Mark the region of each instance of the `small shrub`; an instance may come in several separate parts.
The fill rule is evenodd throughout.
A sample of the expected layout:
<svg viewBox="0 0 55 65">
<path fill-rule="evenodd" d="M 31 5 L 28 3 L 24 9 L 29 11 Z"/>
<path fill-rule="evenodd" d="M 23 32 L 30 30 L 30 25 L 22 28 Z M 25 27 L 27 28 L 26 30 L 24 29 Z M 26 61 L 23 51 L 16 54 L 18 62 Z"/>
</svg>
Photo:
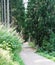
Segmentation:
<svg viewBox="0 0 55 65">
<path fill-rule="evenodd" d="M 5 48 L 3 49 L 8 49 L 13 51 L 17 49 L 19 50 L 17 51 L 21 51 L 21 46 L 23 42 L 23 40 L 17 32 L 16 34 L 16 31 L 14 29 L 10 28 L 9 30 L 4 28 L 3 27 L 1 24 L 0 33 L 0 47 Z"/>
<path fill-rule="evenodd" d="M 47 41 L 46 41 L 44 38 L 43 43 L 41 48 L 45 51 L 52 52 L 54 50 L 54 46 L 53 43 L 51 43 Z"/>
<path fill-rule="evenodd" d="M 22 60 L 20 63 L 19 60 L 21 60 L 21 58 L 17 58 L 20 59 L 17 61 L 15 57 L 14 59 L 15 53 L 19 54 L 20 50 L 21 52 L 22 46 L 21 48 L 23 41 L 23 40 L 21 36 L 13 29 L 12 28 L 8 29 L 7 29 L 2 25 L 0 25 L 0 52 L 1 50 L 0 55 L 0 65 L 21 65 Z M 16 57 L 19 56 L 19 55 L 16 55 Z"/>
<path fill-rule="evenodd" d="M 35 43 L 33 42 L 29 42 L 29 46 L 33 48 L 35 48 Z"/>
<path fill-rule="evenodd" d="M 0 49 L 0 65 L 20 65 L 15 61 L 13 61 L 11 56 L 12 54 L 8 51 L 1 48 Z"/>
</svg>

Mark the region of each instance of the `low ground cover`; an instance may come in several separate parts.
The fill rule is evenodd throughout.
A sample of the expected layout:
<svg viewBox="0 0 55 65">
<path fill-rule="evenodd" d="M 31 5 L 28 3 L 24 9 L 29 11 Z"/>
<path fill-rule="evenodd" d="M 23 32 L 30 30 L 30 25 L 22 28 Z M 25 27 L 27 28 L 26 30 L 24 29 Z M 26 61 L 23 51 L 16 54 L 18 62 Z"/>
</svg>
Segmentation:
<svg viewBox="0 0 55 65">
<path fill-rule="evenodd" d="M 2 25 L 0 25 L 0 52 L 1 50 L 0 55 L 0 65 L 24 65 L 24 64 L 19 54 L 21 52 L 23 40 L 18 33 L 15 33 L 17 32 L 13 29 L 12 28 L 8 29 L 6 28 Z"/>
</svg>

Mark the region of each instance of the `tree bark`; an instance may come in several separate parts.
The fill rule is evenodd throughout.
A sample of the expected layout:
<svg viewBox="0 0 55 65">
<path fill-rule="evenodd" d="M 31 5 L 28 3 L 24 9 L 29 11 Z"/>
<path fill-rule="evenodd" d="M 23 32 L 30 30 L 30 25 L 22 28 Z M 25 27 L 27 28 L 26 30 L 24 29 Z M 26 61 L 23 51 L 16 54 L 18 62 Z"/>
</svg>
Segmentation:
<svg viewBox="0 0 55 65">
<path fill-rule="evenodd" d="M 2 13 L 1 16 L 2 23 L 4 23 L 4 9 L 3 2 L 4 4 L 3 0 L 1 0 L 1 7 L 2 11 L 1 9 Z"/>
<path fill-rule="evenodd" d="M 10 28 L 10 19 L 9 8 L 9 0 L 7 0 L 7 28 Z"/>
<path fill-rule="evenodd" d="M 6 28 L 6 0 L 4 0 L 4 22 Z"/>
</svg>

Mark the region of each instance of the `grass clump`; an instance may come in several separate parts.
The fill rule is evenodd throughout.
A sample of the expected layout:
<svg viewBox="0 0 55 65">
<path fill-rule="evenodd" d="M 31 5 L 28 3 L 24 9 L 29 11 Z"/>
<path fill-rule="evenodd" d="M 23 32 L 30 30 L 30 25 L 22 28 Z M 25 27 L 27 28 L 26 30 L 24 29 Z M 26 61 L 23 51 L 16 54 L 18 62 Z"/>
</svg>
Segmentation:
<svg viewBox="0 0 55 65">
<path fill-rule="evenodd" d="M 53 53 L 46 53 L 46 51 L 44 52 L 39 52 L 38 50 L 38 54 L 39 54 L 55 62 L 55 55 L 54 57 L 55 53 L 55 52 Z M 52 55 L 51 56 L 51 54 L 52 54 Z"/>
<path fill-rule="evenodd" d="M 35 43 L 33 42 L 29 42 L 29 46 L 33 48 L 35 48 Z"/>
<path fill-rule="evenodd" d="M 23 61 L 20 62 L 19 60 L 21 60 L 21 58 L 19 58 L 21 56 L 19 54 L 22 48 L 22 43 L 23 43 L 23 40 L 19 33 L 16 32 L 16 30 L 12 29 L 11 27 L 10 29 L 5 28 L 3 25 L 0 25 L 0 50 L 2 51 L 0 52 L 0 65 L 21 65 L 21 64 L 24 65 Z M 18 60 L 18 59 L 20 59 Z M 16 54 L 15 53 L 16 53 Z M 17 58 L 17 59 L 16 58 Z M 21 63 L 22 62 L 22 63 Z M 22 63 L 23 63 L 23 64 Z"/>
<path fill-rule="evenodd" d="M 13 62 L 12 53 L 11 55 L 10 51 L 5 50 L 1 48 L 0 49 L 0 65 L 21 65 L 16 63 L 18 62 L 14 61 Z"/>
</svg>

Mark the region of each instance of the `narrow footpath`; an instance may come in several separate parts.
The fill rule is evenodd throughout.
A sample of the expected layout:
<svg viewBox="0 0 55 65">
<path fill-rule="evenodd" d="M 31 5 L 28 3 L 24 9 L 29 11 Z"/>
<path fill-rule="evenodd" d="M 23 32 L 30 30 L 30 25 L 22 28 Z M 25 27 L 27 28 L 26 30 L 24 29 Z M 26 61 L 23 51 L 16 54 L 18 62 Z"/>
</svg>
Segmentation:
<svg viewBox="0 0 55 65">
<path fill-rule="evenodd" d="M 21 55 L 22 58 L 25 64 L 26 65 L 55 65 L 55 62 L 51 61 L 52 60 L 46 59 L 46 58 L 39 55 L 33 52 L 35 51 L 29 47 L 28 44 L 29 43 L 24 43 L 23 45 L 23 49 L 20 55 Z"/>
</svg>

